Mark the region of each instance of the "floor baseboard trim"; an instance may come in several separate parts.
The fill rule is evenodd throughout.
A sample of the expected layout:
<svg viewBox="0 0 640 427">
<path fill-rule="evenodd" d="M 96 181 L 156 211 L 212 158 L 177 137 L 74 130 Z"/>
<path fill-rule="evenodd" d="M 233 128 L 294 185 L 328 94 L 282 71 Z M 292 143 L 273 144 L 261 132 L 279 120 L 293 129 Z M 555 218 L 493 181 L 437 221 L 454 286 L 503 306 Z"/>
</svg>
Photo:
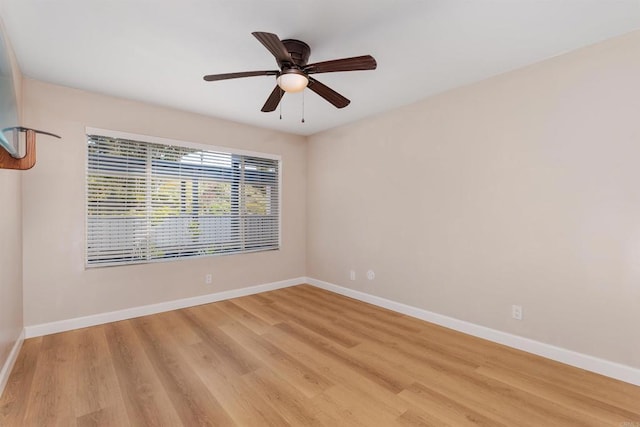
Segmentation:
<svg viewBox="0 0 640 427">
<path fill-rule="evenodd" d="M 28 326 L 25 327 L 25 337 L 30 338 L 52 334 L 123 320 L 179 309 L 215 302 L 283 288 L 305 283 L 305 277 L 291 279 L 209 294 L 175 300 L 154 304 L 129 308 L 121 310 L 52 322 Z"/>
<path fill-rule="evenodd" d="M 365 302 L 445 327 L 540 356 L 636 385 L 640 387 L 640 369 L 595 357 L 523 337 L 482 326 L 383 298 L 323 281 L 307 277 L 306 283 L 333 292 Z"/>
<path fill-rule="evenodd" d="M 0 397 L 1 397 L 8 382 L 11 373 L 16 361 L 24 340 L 25 338 L 25 330 L 23 329 L 18 337 L 11 350 L 0 372 Z"/>
</svg>

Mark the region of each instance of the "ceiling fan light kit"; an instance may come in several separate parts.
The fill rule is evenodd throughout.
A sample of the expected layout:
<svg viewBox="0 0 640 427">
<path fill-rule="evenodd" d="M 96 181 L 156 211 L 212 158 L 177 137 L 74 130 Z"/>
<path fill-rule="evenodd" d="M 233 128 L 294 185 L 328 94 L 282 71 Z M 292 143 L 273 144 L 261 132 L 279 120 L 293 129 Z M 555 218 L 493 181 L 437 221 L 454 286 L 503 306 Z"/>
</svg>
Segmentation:
<svg viewBox="0 0 640 427">
<path fill-rule="evenodd" d="M 295 69 L 290 69 L 284 71 L 278 76 L 276 80 L 279 87 L 284 91 L 288 93 L 295 93 L 303 91 L 307 86 L 309 82 L 308 78 L 302 71 Z"/>
<path fill-rule="evenodd" d="M 261 110 L 265 112 L 270 112 L 276 109 L 285 93 L 292 93 L 301 92 L 307 87 L 337 108 L 345 108 L 351 101 L 309 75 L 312 74 L 347 71 L 366 70 L 374 70 L 377 66 L 375 59 L 370 55 L 326 61 L 311 64 L 307 64 L 310 53 L 310 47 L 302 41 L 291 39 L 280 40 L 276 34 L 261 32 L 253 32 L 253 36 L 260 41 L 275 58 L 280 70 L 253 71 L 208 75 L 204 76 L 204 81 L 214 81 L 256 76 L 276 76 L 276 85 Z"/>
</svg>

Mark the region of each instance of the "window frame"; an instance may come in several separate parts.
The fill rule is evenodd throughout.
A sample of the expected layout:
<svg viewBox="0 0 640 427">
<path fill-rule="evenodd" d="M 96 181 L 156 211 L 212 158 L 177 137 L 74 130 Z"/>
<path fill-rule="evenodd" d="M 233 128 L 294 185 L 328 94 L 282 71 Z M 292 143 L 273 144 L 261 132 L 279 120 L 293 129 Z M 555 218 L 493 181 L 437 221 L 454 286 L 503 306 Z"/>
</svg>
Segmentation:
<svg viewBox="0 0 640 427">
<path fill-rule="evenodd" d="M 278 161 L 277 181 L 278 185 L 277 204 L 278 211 L 277 216 L 277 248 L 259 250 L 246 250 L 186 256 L 182 256 L 153 259 L 148 259 L 137 261 L 94 263 L 89 263 L 88 245 L 89 227 L 89 211 L 88 194 L 89 184 L 88 180 L 89 172 L 89 153 L 88 144 L 84 143 L 84 155 L 85 167 L 84 182 L 84 261 L 85 269 L 125 266 L 185 260 L 208 257 L 232 255 L 240 255 L 261 252 L 280 251 L 282 244 L 282 187 L 283 161 L 281 155 L 270 153 L 253 151 L 229 147 L 192 142 L 168 138 L 98 128 L 90 127 L 85 127 L 85 136 L 87 142 L 90 135 L 100 136 L 109 138 L 130 140 L 137 142 L 180 147 L 205 151 L 217 152 L 226 154 L 260 158 Z"/>
</svg>

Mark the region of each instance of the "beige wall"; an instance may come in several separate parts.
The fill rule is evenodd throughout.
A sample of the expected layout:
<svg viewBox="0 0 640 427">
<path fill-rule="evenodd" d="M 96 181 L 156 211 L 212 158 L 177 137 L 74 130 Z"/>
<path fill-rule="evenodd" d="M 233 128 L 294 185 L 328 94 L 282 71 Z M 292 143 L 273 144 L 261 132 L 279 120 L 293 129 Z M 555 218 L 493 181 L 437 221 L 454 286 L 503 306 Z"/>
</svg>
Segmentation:
<svg viewBox="0 0 640 427">
<path fill-rule="evenodd" d="M 22 257 L 22 245 L 21 190 L 22 174 L 27 173 L 15 170 L 0 169 L 0 371 L 4 365 L 12 348 L 23 329 Z M 22 77 L 9 44 L 8 48 L 14 79 L 16 83 L 19 119 L 21 114 L 20 108 L 22 104 L 21 83 Z M 3 38 L 7 40 L 1 20 L 0 29 L 3 33 Z"/>
<path fill-rule="evenodd" d="M 0 169 L 0 198 L 1 202 L 0 227 L 0 370 L 2 369 L 12 348 L 23 329 L 22 261 L 22 231 L 21 208 L 21 172 L 12 170 Z"/>
<path fill-rule="evenodd" d="M 62 135 L 62 141 L 44 137 L 39 141 L 37 166 L 23 179 L 24 264 L 25 324 L 32 325 L 205 294 L 304 276 L 305 272 L 306 145 L 304 138 L 148 105 L 24 79 L 24 112 L 26 125 Z M 142 265 L 84 269 L 85 232 L 85 202 L 86 126 L 276 154 L 282 156 L 282 242 L 280 251 L 203 258 Z M 213 273 L 213 285 L 205 285 L 204 278 L 206 273 Z"/>
<path fill-rule="evenodd" d="M 23 329 L 22 261 L 22 231 L 21 208 L 21 172 L 12 170 L 0 169 L 0 199 L 1 203 L 0 226 L 0 370 L 2 369 L 12 348 Z"/>
<path fill-rule="evenodd" d="M 640 31 L 444 94 L 368 120 L 313 136 L 309 139 L 307 189 L 307 275 L 316 278 L 453 317 L 640 368 Z M 519 322 L 510 318 L 511 303 L 524 306 L 524 320 Z M 365 280 L 366 269 L 375 270 L 375 281 Z M 357 281 L 349 281 L 349 269 L 357 270 Z"/>
</svg>

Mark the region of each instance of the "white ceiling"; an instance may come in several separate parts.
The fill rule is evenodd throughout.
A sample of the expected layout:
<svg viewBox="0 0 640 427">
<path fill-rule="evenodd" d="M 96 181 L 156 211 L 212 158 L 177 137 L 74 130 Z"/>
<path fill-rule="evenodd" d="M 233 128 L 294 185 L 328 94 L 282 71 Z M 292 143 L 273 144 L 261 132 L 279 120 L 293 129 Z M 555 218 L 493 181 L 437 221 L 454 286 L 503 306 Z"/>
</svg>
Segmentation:
<svg viewBox="0 0 640 427">
<path fill-rule="evenodd" d="M 33 79 L 152 103 L 302 135 L 308 135 L 422 99 L 429 96 L 640 28 L 640 0 L 220 0 L 0 0 L 0 10 L 22 72 Z M 282 38 L 300 38 L 311 46 L 311 62 L 368 54 L 377 58 L 378 70 L 323 74 L 315 77 L 353 101 L 340 111 L 307 89 L 304 93 L 305 124 L 301 124 L 302 94 L 286 94 L 282 103 L 282 121 L 277 112 L 263 113 L 259 110 L 275 85 L 274 76 L 257 77 L 206 83 L 201 76 L 208 74 L 278 68 L 273 57 L 252 35 L 253 31 L 274 32 Z"/>
</svg>

